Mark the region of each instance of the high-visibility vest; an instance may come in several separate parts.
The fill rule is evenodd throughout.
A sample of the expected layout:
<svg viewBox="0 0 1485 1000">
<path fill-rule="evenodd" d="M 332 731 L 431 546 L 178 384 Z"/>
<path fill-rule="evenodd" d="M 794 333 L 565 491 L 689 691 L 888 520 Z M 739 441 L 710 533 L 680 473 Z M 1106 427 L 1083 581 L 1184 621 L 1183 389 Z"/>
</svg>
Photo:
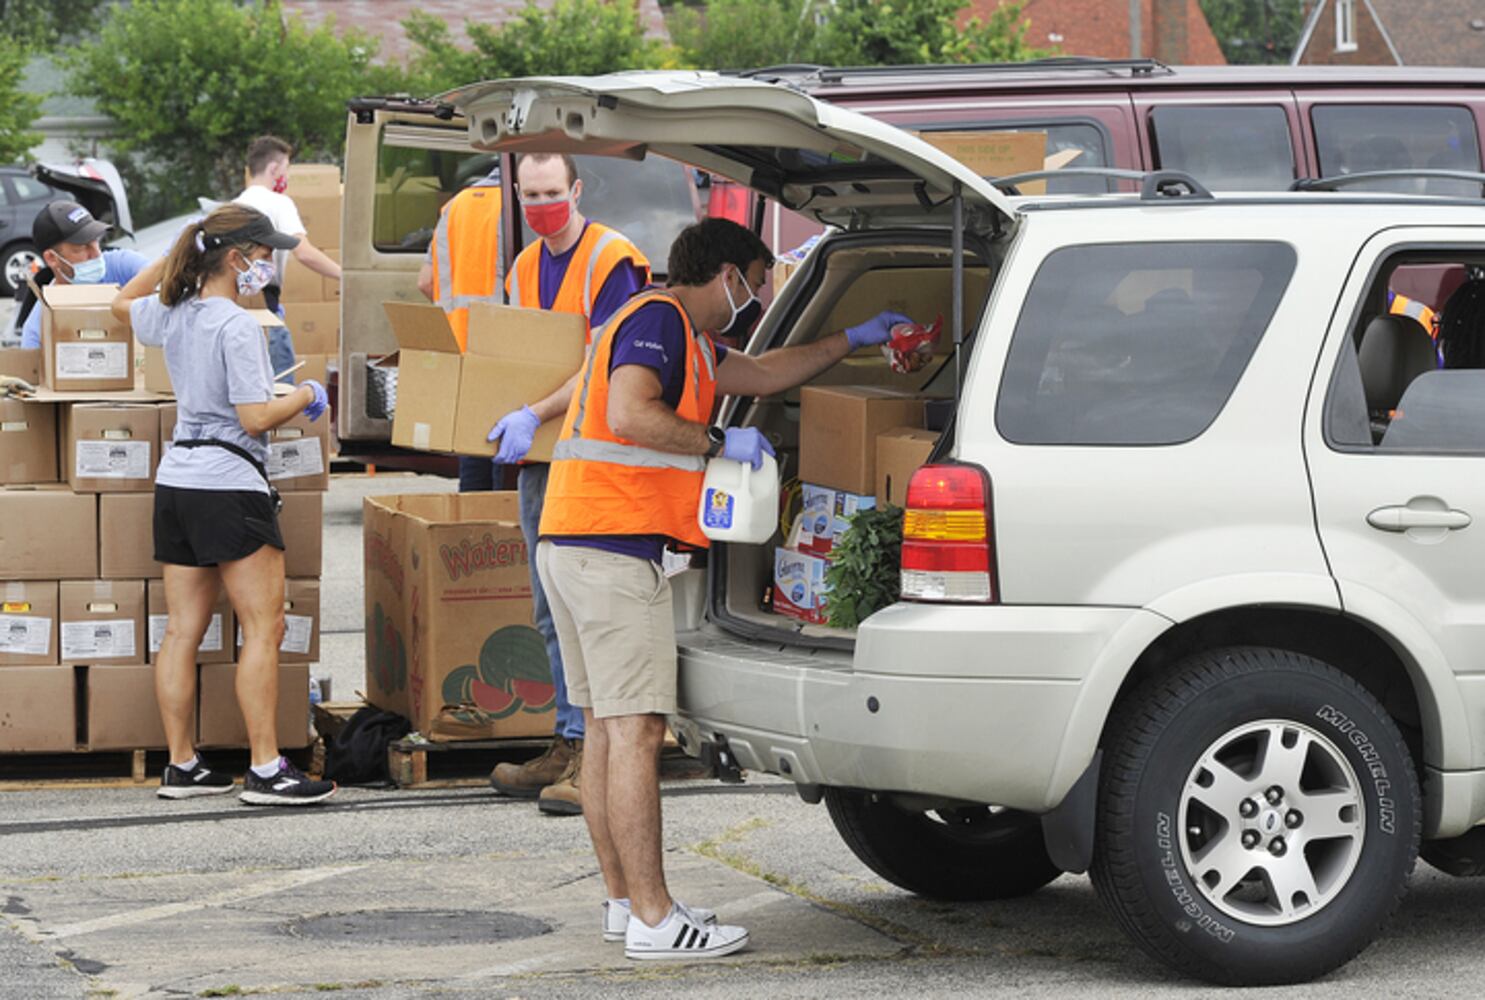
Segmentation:
<svg viewBox="0 0 1485 1000">
<path fill-rule="evenodd" d="M 444 311 L 462 352 L 466 348 L 470 306 L 479 302 L 502 304 L 500 292 L 503 274 L 499 237 L 503 196 L 498 182 L 487 179 L 462 190 L 443 207 L 429 251 L 435 279 L 434 300 Z"/>
<path fill-rule="evenodd" d="M 580 314 L 588 320 L 588 341 L 592 341 L 591 316 L 596 299 L 615 267 L 626 260 L 644 272 L 641 285 L 649 284 L 650 267 L 647 259 L 634 244 L 617 231 L 597 223 L 589 222 L 572 253 L 568 266 L 551 307 L 552 311 Z M 506 280 L 509 304 L 526 308 L 542 308 L 539 283 L 542 241 L 538 240 L 521 249 Z"/>
<path fill-rule="evenodd" d="M 1438 329 L 1436 311 L 1419 301 L 1394 292 L 1389 310 L 1391 314 L 1410 316 L 1419 322 L 1432 336 L 1437 337 Z"/>
<path fill-rule="evenodd" d="M 717 358 L 709 340 L 693 328 L 680 303 L 670 293 L 658 290 L 638 294 L 623 305 L 597 332 L 580 381 L 567 412 L 551 463 L 539 533 L 544 535 L 662 535 L 698 548 L 710 544 L 698 527 L 697 516 L 705 469 L 705 457 L 665 452 L 640 446 L 615 435 L 607 424 L 612 348 L 621 326 L 639 307 L 660 301 L 675 309 L 685 326 L 685 386 L 675 412 L 682 419 L 699 423 L 707 422 L 715 397 Z"/>
</svg>

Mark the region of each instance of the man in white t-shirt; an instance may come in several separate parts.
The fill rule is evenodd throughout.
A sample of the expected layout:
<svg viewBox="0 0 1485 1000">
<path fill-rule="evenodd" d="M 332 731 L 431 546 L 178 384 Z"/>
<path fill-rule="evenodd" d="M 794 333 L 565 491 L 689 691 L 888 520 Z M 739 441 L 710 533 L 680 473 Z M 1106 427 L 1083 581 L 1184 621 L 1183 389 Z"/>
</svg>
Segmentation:
<svg viewBox="0 0 1485 1000">
<path fill-rule="evenodd" d="M 249 145 L 247 156 L 248 187 L 233 201 L 259 210 L 269 218 L 276 231 L 301 238 L 293 251 L 275 251 L 274 258 L 278 281 L 264 290 L 265 305 L 281 317 L 283 312 L 278 299 L 289 254 L 301 264 L 320 275 L 340 280 L 340 265 L 305 238 L 306 231 L 294 202 L 285 192 L 292 149 L 288 142 L 273 136 L 260 136 Z M 286 327 L 277 327 L 269 330 L 270 359 L 275 372 L 284 371 L 294 364 L 292 340 Z"/>
</svg>

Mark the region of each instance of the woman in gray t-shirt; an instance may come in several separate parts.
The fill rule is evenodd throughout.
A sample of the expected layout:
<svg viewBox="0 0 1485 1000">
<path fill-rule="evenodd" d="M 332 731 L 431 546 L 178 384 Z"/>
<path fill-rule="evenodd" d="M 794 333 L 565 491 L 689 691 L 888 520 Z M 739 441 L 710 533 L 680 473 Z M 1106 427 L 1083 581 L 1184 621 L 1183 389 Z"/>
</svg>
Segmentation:
<svg viewBox="0 0 1485 1000">
<path fill-rule="evenodd" d="M 150 265 L 121 289 L 111 308 L 116 316 L 130 322 L 140 343 L 162 348 L 179 405 L 173 443 L 160 463 L 156 479 L 154 522 L 155 559 L 162 563 L 168 620 L 156 667 L 156 691 L 171 753 L 157 794 L 165 799 L 231 792 L 234 778 L 206 767 L 195 750 L 193 728 L 196 682 L 195 654 L 210 621 L 212 606 L 225 585 L 244 638 L 237 665 L 236 692 L 250 738 L 251 766 L 243 782 L 242 801 L 252 804 L 307 804 L 333 795 L 334 783 L 310 780 L 280 755 L 276 737 L 278 649 L 283 634 L 284 546 L 277 522 L 277 495 L 266 478 L 267 432 L 304 412 L 316 420 L 327 406 L 325 389 L 308 380 L 286 395 L 276 397 L 262 328 L 237 302 L 261 289 L 273 277 L 272 250 L 293 248 L 299 238 L 277 232 L 264 214 L 243 205 L 226 205 L 185 228 L 167 257 Z"/>
</svg>

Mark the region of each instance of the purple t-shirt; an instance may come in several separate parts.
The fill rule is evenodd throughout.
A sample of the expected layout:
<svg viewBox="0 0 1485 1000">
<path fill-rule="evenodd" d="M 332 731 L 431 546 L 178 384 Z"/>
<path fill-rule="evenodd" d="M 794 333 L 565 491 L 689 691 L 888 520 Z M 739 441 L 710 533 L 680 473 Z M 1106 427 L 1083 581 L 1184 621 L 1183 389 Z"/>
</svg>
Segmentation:
<svg viewBox="0 0 1485 1000">
<path fill-rule="evenodd" d="M 609 368 L 611 372 L 624 365 L 640 365 L 654 370 L 662 386 L 662 401 L 672 409 L 677 408 L 685 388 L 686 329 L 677 311 L 668 304 L 657 302 L 641 306 L 621 323 L 615 333 Z M 581 545 L 658 562 L 669 537 L 662 535 L 589 535 L 585 536 L 553 536 L 549 539 L 557 545 Z M 719 367 L 728 350 L 724 345 L 712 343 Z"/>
<path fill-rule="evenodd" d="M 593 328 L 600 326 L 625 302 L 645 284 L 645 272 L 626 259 L 614 267 L 604 282 L 593 304 L 590 323 Z M 539 254 L 538 288 L 540 308 L 547 310 L 552 308 L 575 252 L 582 238 L 561 255 L 552 255 L 543 241 Z"/>
</svg>

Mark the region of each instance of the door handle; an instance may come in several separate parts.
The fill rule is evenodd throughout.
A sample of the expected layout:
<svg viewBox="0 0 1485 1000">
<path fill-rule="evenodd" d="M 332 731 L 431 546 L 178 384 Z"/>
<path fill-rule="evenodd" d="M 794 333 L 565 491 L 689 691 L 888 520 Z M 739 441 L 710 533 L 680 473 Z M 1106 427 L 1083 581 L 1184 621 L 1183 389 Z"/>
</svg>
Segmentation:
<svg viewBox="0 0 1485 1000">
<path fill-rule="evenodd" d="M 1365 519 L 1373 527 L 1384 531 L 1401 532 L 1416 528 L 1458 530 L 1469 526 L 1472 522 L 1470 515 L 1463 511 L 1454 509 L 1434 510 L 1403 506 L 1386 506 L 1371 511 Z"/>
</svg>

